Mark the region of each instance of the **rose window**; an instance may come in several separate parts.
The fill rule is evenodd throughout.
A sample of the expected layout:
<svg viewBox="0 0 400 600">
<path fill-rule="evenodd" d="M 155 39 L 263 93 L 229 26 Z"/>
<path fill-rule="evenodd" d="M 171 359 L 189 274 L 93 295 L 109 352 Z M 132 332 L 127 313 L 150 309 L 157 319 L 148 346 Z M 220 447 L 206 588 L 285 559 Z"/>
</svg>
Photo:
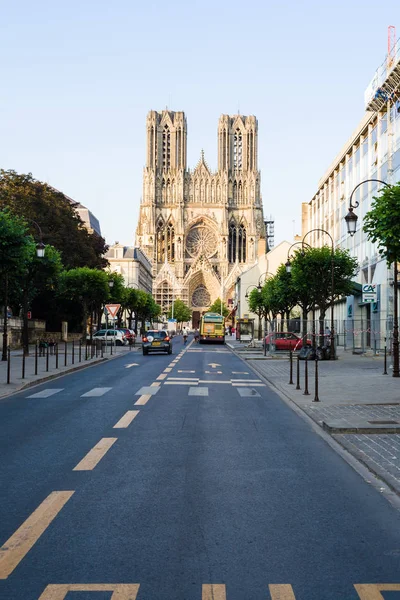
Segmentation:
<svg viewBox="0 0 400 600">
<path fill-rule="evenodd" d="M 192 306 L 197 307 L 207 307 L 210 305 L 211 301 L 210 296 L 205 286 L 198 286 L 193 293 L 192 298 Z"/>
<path fill-rule="evenodd" d="M 209 258 L 217 252 L 217 238 L 213 231 L 209 228 L 203 225 L 198 225 L 191 229 L 186 237 L 186 249 L 191 256 L 191 257 L 195 257 L 201 254 Z"/>
</svg>

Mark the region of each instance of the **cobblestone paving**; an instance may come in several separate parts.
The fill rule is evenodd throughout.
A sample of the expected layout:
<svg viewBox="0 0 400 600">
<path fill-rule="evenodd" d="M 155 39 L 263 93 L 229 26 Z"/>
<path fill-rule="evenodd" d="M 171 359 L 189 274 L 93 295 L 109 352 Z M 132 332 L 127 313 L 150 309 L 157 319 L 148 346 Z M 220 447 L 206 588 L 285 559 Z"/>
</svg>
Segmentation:
<svg viewBox="0 0 400 600">
<path fill-rule="evenodd" d="M 400 493 L 400 434 L 336 434 L 332 436 L 348 450 L 352 454 L 361 461 L 399 493 Z"/>
</svg>

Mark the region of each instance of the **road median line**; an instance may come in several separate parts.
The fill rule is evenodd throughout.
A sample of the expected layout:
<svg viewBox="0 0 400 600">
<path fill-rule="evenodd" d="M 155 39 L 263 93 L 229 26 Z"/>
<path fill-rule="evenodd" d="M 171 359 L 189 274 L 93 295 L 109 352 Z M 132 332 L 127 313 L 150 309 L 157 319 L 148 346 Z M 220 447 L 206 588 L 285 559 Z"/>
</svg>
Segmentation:
<svg viewBox="0 0 400 600">
<path fill-rule="evenodd" d="M 74 491 L 55 491 L 50 494 L 17 530 L 5 543 L 0 549 L 0 579 L 6 579 L 14 570 L 44 532 L 66 503 L 74 493 Z"/>
<path fill-rule="evenodd" d="M 95 467 L 103 457 L 117 440 L 119 438 L 102 438 L 95 447 L 91 449 L 81 461 L 74 467 L 73 471 L 82 471 L 93 470 Z"/>
</svg>

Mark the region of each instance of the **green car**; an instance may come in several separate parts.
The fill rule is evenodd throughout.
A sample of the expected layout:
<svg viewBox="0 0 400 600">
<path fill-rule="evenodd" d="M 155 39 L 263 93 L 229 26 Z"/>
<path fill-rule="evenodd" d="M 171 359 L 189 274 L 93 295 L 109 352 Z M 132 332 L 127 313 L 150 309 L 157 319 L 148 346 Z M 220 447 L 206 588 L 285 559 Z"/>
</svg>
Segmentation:
<svg viewBox="0 0 400 600">
<path fill-rule="evenodd" d="M 143 355 L 146 355 L 150 352 L 164 352 L 168 354 L 172 354 L 172 341 L 167 331 L 162 330 L 160 331 L 151 330 L 146 332 L 146 334 L 142 338 L 142 345 Z"/>
</svg>

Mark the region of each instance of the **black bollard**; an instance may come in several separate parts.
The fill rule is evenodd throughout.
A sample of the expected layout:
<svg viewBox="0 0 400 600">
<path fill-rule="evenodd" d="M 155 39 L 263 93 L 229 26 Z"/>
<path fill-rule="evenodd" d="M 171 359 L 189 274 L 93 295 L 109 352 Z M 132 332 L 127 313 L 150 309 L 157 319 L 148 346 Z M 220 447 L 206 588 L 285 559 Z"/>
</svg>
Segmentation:
<svg viewBox="0 0 400 600">
<path fill-rule="evenodd" d="M 23 350 L 22 359 L 22 379 L 26 378 L 25 377 L 25 353 Z"/>
<path fill-rule="evenodd" d="M 385 344 L 384 351 L 384 370 L 383 375 L 387 375 L 387 348 Z"/>
<path fill-rule="evenodd" d="M 50 371 L 49 370 L 49 345 L 48 343 L 46 350 L 46 372 Z"/>
<path fill-rule="evenodd" d="M 308 389 L 308 360 L 306 357 L 305 362 L 305 386 L 303 395 L 310 395 Z"/>
<path fill-rule="evenodd" d="M 297 356 L 297 381 L 296 390 L 300 390 L 301 389 L 300 384 L 300 367 L 299 356 Z"/>
<path fill-rule="evenodd" d="M 67 366 L 67 352 L 68 350 L 67 343 L 65 340 L 64 345 L 64 351 L 65 349 L 64 358 L 64 366 Z"/>
<path fill-rule="evenodd" d="M 79 363 L 81 362 L 82 354 L 82 341 L 80 338 L 79 343 Z"/>
<path fill-rule="evenodd" d="M 86 339 L 85 355 L 85 360 L 88 360 L 88 342 Z"/>
<path fill-rule="evenodd" d="M 290 377 L 289 384 L 293 385 L 293 353 L 291 350 L 289 354 L 290 368 Z"/>
<path fill-rule="evenodd" d="M 318 387 L 318 360 L 316 357 L 315 362 L 315 394 L 313 402 L 319 402 Z"/>
<path fill-rule="evenodd" d="M 55 346 L 56 360 L 56 369 L 58 369 L 59 365 L 59 358 L 58 347 L 58 343 L 57 341 Z"/>
<path fill-rule="evenodd" d="M 36 340 L 35 349 L 35 375 L 39 374 L 38 373 L 38 344 Z"/>
<path fill-rule="evenodd" d="M 74 340 L 72 340 L 72 365 L 74 365 L 75 359 L 75 347 Z"/>
<path fill-rule="evenodd" d="M 10 384 L 11 360 L 11 351 L 9 346 L 8 345 L 7 352 L 7 384 Z"/>
<path fill-rule="evenodd" d="M 101 358 L 103 358 L 103 340 L 100 341 L 101 347 Z"/>
</svg>

